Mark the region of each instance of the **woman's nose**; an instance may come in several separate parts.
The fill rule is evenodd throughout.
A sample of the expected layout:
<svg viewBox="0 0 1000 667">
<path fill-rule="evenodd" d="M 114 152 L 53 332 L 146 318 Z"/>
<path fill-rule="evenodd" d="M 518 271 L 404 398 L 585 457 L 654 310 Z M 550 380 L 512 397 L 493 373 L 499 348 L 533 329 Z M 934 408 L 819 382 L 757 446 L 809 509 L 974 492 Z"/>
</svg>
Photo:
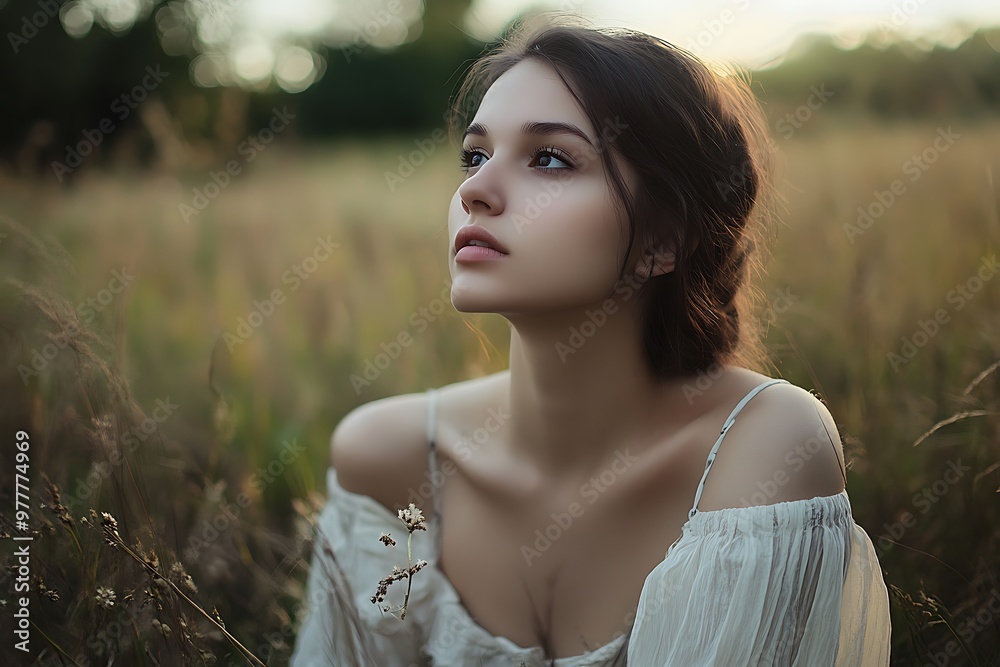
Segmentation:
<svg viewBox="0 0 1000 667">
<path fill-rule="evenodd" d="M 473 174 L 460 184 L 458 190 L 463 210 L 468 214 L 476 213 L 482 215 L 498 215 L 504 211 L 504 198 L 500 175 L 497 169 L 499 165 L 491 164 L 495 159 L 490 159 Z"/>
</svg>

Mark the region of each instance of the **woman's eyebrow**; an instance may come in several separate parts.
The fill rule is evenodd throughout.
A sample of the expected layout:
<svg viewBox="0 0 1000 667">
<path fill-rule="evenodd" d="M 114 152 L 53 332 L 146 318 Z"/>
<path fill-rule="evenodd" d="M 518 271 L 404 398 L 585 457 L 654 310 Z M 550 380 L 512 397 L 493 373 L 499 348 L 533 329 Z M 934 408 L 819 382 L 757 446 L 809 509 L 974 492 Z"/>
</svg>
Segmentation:
<svg viewBox="0 0 1000 667">
<path fill-rule="evenodd" d="M 520 129 L 521 133 L 527 135 L 544 135 L 567 134 L 578 136 L 585 141 L 596 151 L 594 143 L 584 131 L 575 125 L 567 123 L 554 121 L 546 122 L 530 121 L 523 124 Z M 463 135 L 463 140 L 469 135 L 488 137 L 488 131 L 482 123 L 471 123 Z"/>
</svg>

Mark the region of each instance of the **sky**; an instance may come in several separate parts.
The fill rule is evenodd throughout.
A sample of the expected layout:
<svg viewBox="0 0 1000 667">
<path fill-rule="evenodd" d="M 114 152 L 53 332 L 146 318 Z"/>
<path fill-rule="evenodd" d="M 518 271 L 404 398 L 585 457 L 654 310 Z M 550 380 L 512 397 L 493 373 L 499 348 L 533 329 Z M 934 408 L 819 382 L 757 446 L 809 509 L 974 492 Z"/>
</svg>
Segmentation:
<svg viewBox="0 0 1000 667">
<path fill-rule="evenodd" d="M 811 0 L 688 0 L 684 2 L 661 0 L 474 0 L 462 29 L 485 42 L 495 39 L 512 17 L 530 8 L 565 10 L 585 17 L 598 26 L 619 26 L 649 33 L 688 50 L 706 60 L 731 61 L 754 71 L 779 64 L 796 40 L 809 32 L 832 34 L 839 45 L 848 49 L 872 32 L 888 42 L 894 35 L 957 47 L 978 26 L 999 27 L 987 40 L 1000 52 L 1000 0 L 839 0 L 822 4 Z M 356 44 L 388 49 L 420 37 L 421 4 L 440 0 L 199 0 L 183 5 L 168 3 L 155 14 L 165 51 L 171 51 L 173 42 L 185 45 L 177 12 L 196 11 L 201 53 L 192 64 L 192 76 L 200 86 L 239 84 L 267 88 L 272 77 L 288 92 L 303 91 L 322 75 L 323 59 L 297 43 L 297 37 L 315 38 L 334 48 Z M 98 14 L 115 29 L 128 30 L 145 0 L 72 0 L 61 7 L 60 18 L 69 35 L 86 36 Z"/>
<path fill-rule="evenodd" d="M 889 2 L 868 0 L 841 0 L 823 3 L 806 0 L 701 0 L 697 2 L 667 2 L 661 0 L 552 0 L 546 6 L 576 11 L 600 25 L 612 25 L 643 30 L 712 60 L 730 60 L 755 68 L 780 56 L 801 35 L 811 32 L 824 32 L 839 36 L 838 41 L 847 46 L 856 44 L 865 32 L 894 29 L 908 37 L 926 35 L 939 42 L 957 45 L 967 33 L 979 26 L 1000 26 L 1000 0 L 893 0 Z M 518 11 L 539 4 L 533 0 L 475 0 L 467 27 L 474 35 L 492 34 Z"/>
<path fill-rule="evenodd" d="M 663 0 L 551 0 L 547 4 L 528 0 L 475 0 L 466 28 L 478 36 L 493 34 L 516 12 L 538 4 L 574 11 L 592 19 L 598 25 L 614 25 L 641 30 L 659 37 L 709 59 L 735 61 L 752 69 L 773 61 L 785 52 L 798 36 L 811 32 L 824 32 L 840 36 L 838 41 L 847 47 L 856 44 L 864 32 L 876 30 L 885 35 L 891 28 L 908 37 L 926 35 L 939 42 L 956 46 L 967 33 L 980 26 L 1000 26 L 1000 0 L 843 0 L 821 3 L 804 0 L 702 0 L 687 2 L 667 2 Z"/>
</svg>

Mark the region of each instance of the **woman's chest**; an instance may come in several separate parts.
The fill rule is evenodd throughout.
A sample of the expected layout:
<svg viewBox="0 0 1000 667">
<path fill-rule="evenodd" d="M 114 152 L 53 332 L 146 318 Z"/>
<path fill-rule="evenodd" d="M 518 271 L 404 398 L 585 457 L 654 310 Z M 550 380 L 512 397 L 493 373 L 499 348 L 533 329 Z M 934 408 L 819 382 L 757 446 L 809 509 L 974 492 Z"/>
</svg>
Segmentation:
<svg viewBox="0 0 1000 667">
<path fill-rule="evenodd" d="M 442 533 L 440 567 L 474 620 L 492 635 L 505 637 L 522 647 L 545 646 L 551 658 L 577 655 L 601 647 L 630 630 L 646 576 L 663 560 L 668 547 L 680 534 L 695 490 L 686 484 L 672 484 L 670 474 L 664 475 L 662 484 L 643 487 L 644 493 L 632 494 L 626 485 L 641 483 L 625 474 L 597 476 L 574 487 L 538 499 L 519 502 L 488 492 L 460 472 L 449 477 L 441 490 Z"/>
</svg>

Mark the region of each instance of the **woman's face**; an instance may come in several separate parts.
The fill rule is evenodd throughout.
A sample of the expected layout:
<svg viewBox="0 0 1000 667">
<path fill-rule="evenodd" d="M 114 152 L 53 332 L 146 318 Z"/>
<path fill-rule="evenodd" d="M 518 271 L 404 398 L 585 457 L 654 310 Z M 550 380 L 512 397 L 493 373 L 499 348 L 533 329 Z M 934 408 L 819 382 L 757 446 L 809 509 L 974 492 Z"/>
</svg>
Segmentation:
<svg viewBox="0 0 1000 667">
<path fill-rule="evenodd" d="M 525 313 L 585 307 L 603 301 L 615 286 L 627 237 L 627 221 L 615 203 L 597 147 L 599 132 L 612 143 L 624 127 L 618 118 L 605 119 L 602 127 L 594 128 L 554 70 L 545 64 L 526 59 L 505 72 L 487 91 L 463 141 L 465 176 L 452 199 L 449 211 L 449 251 L 453 304 L 461 312 Z M 479 252 L 465 250 L 456 260 L 455 239 L 461 229 L 474 227 L 488 231 L 507 252 L 503 256 L 479 261 L 465 261 L 463 256 Z M 627 182 L 631 183 L 630 171 L 618 161 Z M 525 133 L 522 128 L 527 124 L 542 124 Z"/>
</svg>

